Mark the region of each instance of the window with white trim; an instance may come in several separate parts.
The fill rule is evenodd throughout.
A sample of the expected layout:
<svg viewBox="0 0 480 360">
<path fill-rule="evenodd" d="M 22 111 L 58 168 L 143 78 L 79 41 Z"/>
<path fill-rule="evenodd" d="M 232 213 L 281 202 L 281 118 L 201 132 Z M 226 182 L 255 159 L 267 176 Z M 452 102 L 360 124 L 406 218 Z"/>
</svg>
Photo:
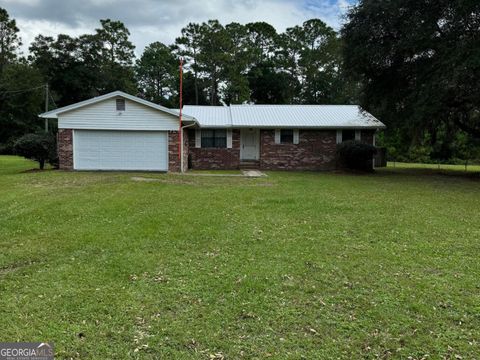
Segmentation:
<svg viewBox="0 0 480 360">
<path fill-rule="evenodd" d="M 347 129 L 343 130 L 342 131 L 342 142 L 348 141 L 352 141 L 355 140 L 355 130 L 349 130 L 351 129 L 345 130 Z"/>
<path fill-rule="evenodd" d="M 227 148 L 227 131 L 224 129 L 201 129 L 201 148 Z"/>
<path fill-rule="evenodd" d="M 293 143 L 293 136 L 294 138 L 293 130 L 291 129 L 281 129 L 280 134 L 280 143 L 282 144 Z"/>
</svg>

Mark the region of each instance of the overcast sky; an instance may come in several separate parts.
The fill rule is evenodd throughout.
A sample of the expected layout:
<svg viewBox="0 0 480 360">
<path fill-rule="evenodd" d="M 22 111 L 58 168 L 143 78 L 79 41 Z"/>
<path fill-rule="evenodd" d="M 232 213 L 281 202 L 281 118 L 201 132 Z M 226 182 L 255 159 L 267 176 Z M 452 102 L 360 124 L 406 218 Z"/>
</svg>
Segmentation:
<svg viewBox="0 0 480 360">
<path fill-rule="evenodd" d="M 224 24 L 235 21 L 243 24 L 254 21 L 265 21 L 271 24 L 280 32 L 291 26 L 297 25 L 310 18 L 319 18 L 338 30 L 342 22 L 342 16 L 355 0 L 0 0 L 0 6 L 6 9 L 12 17 L 16 19 L 24 45 L 22 50 L 27 51 L 29 45 L 37 34 L 53 36 L 62 33 L 74 36 L 86 33 L 92 33 L 99 25 L 99 19 L 108 18 L 123 21 L 131 33 L 131 39 L 137 48 L 135 53 L 140 54 L 145 46 L 154 41 L 160 41 L 170 45 L 179 35 L 181 28 L 189 22 L 202 22 L 211 19 L 218 19 Z"/>
</svg>

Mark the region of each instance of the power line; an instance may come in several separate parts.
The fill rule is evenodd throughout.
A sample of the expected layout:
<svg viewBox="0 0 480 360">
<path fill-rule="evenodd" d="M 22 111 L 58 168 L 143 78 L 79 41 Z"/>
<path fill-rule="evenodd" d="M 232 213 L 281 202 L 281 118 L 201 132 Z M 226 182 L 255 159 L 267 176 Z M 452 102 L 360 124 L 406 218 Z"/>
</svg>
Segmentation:
<svg viewBox="0 0 480 360">
<path fill-rule="evenodd" d="M 46 85 L 42 85 L 40 86 L 29 88 L 27 88 L 15 90 L 11 90 L 1 91 L 0 94 L 9 94 L 25 92 L 34 90 L 38 89 L 45 88 Z"/>
</svg>

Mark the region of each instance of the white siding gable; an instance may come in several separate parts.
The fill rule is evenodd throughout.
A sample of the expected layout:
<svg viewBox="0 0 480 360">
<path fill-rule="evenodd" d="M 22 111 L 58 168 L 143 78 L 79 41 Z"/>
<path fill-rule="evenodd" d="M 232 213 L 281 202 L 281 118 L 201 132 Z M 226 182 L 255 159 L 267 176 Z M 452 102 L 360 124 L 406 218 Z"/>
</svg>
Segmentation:
<svg viewBox="0 0 480 360">
<path fill-rule="evenodd" d="M 112 98 L 73 110 L 62 113 L 58 115 L 58 128 L 79 129 L 116 130 L 158 130 L 162 131 L 173 130 L 178 130 L 179 123 L 177 117 L 171 114 L 157 110 L 139 103 L 125 99 L 125 111 L 116 111 L 116 98 Z"/>
</svg>

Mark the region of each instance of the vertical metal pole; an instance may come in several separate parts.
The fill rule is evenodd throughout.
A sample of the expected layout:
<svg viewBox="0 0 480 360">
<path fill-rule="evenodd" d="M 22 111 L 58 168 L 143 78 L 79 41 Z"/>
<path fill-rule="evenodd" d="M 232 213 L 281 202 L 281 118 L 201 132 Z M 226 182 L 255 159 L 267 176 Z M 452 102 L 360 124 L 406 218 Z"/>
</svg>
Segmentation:
<svg viewBox="0 0 480 360">
<path fill-rule="evenodd" d="M 48 82 L 45 86 L 45 112 L 48 112 L 49 104 L 49 89 Z M 49 128 L 48 118 L 45 118 L 45 132 L 48 133 L 48 126 Z"/>
<path fill-rule="evenodd" d="M 182 119 L 182 115 L 183 99 L 182 100 L 183 92 L 183 85 L 182 81 L 183 73 L 183 58 L 180 58 L 179 71 L 180 82 L 179 91 L 179 153 L 180 165 L 181 169 L 180 170 L 183 174 L 184 170 L 183 166 L 184 162 L 183 149 Z"/>
</svg>

